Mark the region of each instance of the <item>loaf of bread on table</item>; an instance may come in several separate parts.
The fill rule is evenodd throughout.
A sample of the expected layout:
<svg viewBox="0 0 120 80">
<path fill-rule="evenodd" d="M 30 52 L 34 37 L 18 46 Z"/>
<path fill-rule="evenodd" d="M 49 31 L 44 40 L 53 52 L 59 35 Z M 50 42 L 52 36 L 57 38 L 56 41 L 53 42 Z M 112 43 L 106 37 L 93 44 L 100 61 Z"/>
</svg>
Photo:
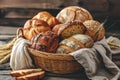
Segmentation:
<svg viewBox="0 0 120 80">
<path fill-rule="evenodd" d="M 16 80 L 36 80 L 41 79 L 45 76 L 45 72 L 43 71 L 39 72 L 33 73 L 30 74 L 18 77 L 16 77 Z"/>
<path fill-rule="evenodd" d="M 43 70 L 41 69 L 23 69 L 21 70 L 15 70 L 10 72 L 11 76 L 16 77 L 22 76 L 33 73 L 37 72 L 41 72 Z"/>
</svg>

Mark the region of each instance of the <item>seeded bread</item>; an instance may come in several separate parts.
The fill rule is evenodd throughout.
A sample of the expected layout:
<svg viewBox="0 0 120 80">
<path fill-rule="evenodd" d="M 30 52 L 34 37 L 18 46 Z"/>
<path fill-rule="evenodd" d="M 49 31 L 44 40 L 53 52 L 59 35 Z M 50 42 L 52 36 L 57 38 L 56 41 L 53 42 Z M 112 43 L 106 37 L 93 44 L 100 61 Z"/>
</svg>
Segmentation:
<svg viewBox="0 0 120 80">
<path fill-rule="evenodd" d="M 88 20 L 83 23 L 85 25 L 86 29 L 86 30 L 85 34 L 91 36 L 92 37 L 94 41 L 98 41 L 104 38 L 105 34 L 105 30 L 103 24 L 102 24 L 99 22 L 95 20 Z"/>
<path fill-rule="evenodd" d="M 93 46 L 93 40 L 90 36 L 82 34 L 76 34 L 72 36 L 61 41 L 58 48 L 57 49 L 57 53 L 69 53 L 77 50 L 83 48 L 89 48 Z"/>
</svg>

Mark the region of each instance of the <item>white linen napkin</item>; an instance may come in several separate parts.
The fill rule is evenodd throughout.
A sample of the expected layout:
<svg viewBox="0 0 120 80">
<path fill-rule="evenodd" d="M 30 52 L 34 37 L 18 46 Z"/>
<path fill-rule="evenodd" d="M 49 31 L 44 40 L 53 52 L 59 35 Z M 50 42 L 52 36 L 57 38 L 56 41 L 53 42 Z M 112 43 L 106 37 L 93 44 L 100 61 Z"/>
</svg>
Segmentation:
<svg viewBox="0 0 120 80">
<path fill-rule="evenodd" d="M 93 47 L 91 48 L 86 48 L 80 49 L 74 52 L 70 53 L 70 55 L 72 55 L 78 62 L 79 63 L 84 67 L 86 74 L 87 75 L 89 79 L 94 80 L 118 80 L 118 79 L 120 76 L 120 70 L 116 65 L 116 63 L 115 65 L 113 61 L 112 63 L 111 56 L 111 50 L 108 44 L 107 43 L 105 37 L 103 40 L 96 42 L 95 42 Z"/>
<path fill-rule="evenodd" d="M 32 60 L 28 52 L 27 48 L 30 43 L 29 41 L 21 37 L 17 39 L 14 44 L 12 49 L 10 61 L 10 67 L 14 70 L 25 69 L 34 67 L 33 63 L 32 65 Z"/>
</svg>

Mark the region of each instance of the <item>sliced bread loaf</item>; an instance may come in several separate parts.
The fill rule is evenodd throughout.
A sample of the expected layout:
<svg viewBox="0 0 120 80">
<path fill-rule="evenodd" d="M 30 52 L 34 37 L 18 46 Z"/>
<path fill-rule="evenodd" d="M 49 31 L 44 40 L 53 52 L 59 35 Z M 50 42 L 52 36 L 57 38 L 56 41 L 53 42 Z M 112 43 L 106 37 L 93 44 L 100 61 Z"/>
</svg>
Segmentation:
<svg viewBox="0 0 120 80">
<path fill-rule="evenodd" d="M 72 21 L 67 23 L 56 25 L 53 29 L 53 31 L 63 39 L 67 38 L 75 34 L 83 34 L 85 32 L 86 28 L 85 27 L 81 22 L 77 21 Z"/>
<path fill-rule="evenodd" d="M 89 48 L 93 46 L 93 40 L 90 36 L 82 34 L 76 34 L 72 36 L 61 41 L 58 48 L 57 49 L 57 53 L 69 53 L 77 50 L 83 48 Z"/>
</svg>

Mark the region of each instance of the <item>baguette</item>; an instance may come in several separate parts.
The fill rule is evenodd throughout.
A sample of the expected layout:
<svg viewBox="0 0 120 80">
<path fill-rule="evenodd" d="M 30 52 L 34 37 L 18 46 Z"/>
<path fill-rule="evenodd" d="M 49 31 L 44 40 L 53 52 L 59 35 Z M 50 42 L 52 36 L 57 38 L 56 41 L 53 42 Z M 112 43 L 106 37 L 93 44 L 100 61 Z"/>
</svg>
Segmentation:
<svg viewBox="0 0 120 80">
<path fill-rule="evenodd" d="M 10 72 L 11 76 L 14 77 L 18 77 L 22 76 L 33 73 L 37 72 L 41 72 L 43 70 L 41 69 L 26 69 L 22 70 L 15 70 Z"/>
<path fill-rule="evenodd" d="M 38 72 L 25 75 L 24 76 L 16 77 L 16 80 L 37 80 L 43 78 L 45 73 L 44 71 L 40 71 L 42 72 Z"/>
</svg>

